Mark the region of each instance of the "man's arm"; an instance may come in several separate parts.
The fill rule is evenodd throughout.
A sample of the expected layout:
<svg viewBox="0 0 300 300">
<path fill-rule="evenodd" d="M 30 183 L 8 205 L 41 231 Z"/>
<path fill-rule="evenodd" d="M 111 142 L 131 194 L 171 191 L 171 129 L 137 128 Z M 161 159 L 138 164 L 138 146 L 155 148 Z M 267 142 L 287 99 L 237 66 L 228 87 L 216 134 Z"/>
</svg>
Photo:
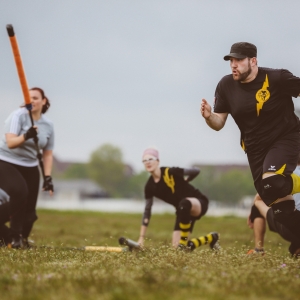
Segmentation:
<svg viewBox="0 0 300 300">
<path fill-rule="evenodd" d="M 212 112 L 211 106 L 209 104 L 205 99 L 202 99 L 201 107 L 200 110 L 201 114 L 206 121 L 207 124 L 213 129 L 217 131 L 221 130 L 224 126 L 226 122 L 228 115 L 228 113 L 216 113 Z"/>
</svg>

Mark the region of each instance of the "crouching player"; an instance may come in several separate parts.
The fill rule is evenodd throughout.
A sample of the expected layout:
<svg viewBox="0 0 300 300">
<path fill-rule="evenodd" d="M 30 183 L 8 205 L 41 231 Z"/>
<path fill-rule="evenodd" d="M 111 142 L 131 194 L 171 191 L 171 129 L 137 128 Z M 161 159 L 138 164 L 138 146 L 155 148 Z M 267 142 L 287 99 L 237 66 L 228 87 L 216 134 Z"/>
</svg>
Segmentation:
<svg viewBox="0 0 300 300">
<path fill-rule="evenodd" d="M 192 180 L 199 174 L 199 169 L 194 168 L 190 169 L 186 169 L 175 167 L 160 167 L 159 154 L 157 150 L 150 147 L 144 151 L 142 158 L 145 168 L 151 175 L 145 186 L 145 194 L 146 204 L 140 231 L 140 236 L 138 241 L 143 247 L 147 227 L 149 224 L 154 197 L 158 198 L 174 206 L 176 210 L 176 217 L 172 239 L 172 246 L 181 248 L 193 250 L 198 247 L 205 244 L 209 244 L 212 249 L 217 250 L 219 247 L 218 241 L 220 235 L 216 232 L 212 232 L 204 236 L 188 240 L 189 236 L 193 229 L 195 221 L 199 220 L 207 212 L 209 199 L 188 182 Z"/>
<path fill-rule="evenodd" d="M 247 254 L 257 253 L 264 254 L 264 238 L 266 230 L 266 223 L 268 223 L 269 229 L 274 232 L 278 233 L 281 237 L 291 243 L 289 249 L 290 254 L 296 257 L 300 255 L 300 239 L 296 236 L 288 229 L 280 223 L 275 220 L 273 210 L 264 203 L 258 194 L 254 198 L 254 203 L 251 209 L 251 212 L 248 218 L 248 226 L 253 229 L 254 236 L 255 248 L 250 250 L 249 250 Z M 300 194 L 295 194 L 294 197 L 297 210 L 300 210 L 300 197 L 296 197 Z"/>
</svg>

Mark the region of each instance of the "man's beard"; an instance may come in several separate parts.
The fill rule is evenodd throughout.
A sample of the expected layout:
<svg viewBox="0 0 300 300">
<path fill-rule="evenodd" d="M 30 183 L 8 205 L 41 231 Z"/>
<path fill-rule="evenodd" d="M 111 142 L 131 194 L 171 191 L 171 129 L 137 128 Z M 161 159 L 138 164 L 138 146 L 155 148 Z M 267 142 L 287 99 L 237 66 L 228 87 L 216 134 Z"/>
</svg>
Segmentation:
<svg viewBox="0 0 300 300">
<path fill-rule="evenodd" d="M 241 82 L 246 80 L 246 78 L 250 75 L 252 71 L 250 63 L 250 61 L 248 61 L 248 70 L 245 72 L 238 75 L 237 77 L 233 76 L 233 79 L 236 81 L 241 81 Z"/>
</svg>

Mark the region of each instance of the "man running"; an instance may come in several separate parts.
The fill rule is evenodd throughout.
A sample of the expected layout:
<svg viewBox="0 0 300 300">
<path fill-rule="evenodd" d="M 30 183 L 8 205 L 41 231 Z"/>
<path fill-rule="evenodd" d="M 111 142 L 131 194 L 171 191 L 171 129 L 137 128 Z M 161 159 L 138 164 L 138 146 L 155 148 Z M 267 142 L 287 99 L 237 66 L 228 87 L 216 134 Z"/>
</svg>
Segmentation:
<svg viewBox="0 0 300 300">
<path fill-rule="evenodd" d="M 295 114 L 292 97 L 298 97 L 300 90 L 300 79 L 285 69 L 272 69 L 257 66 L 257 49 L 255 45 L 245 42 L 240 42 L 232 45 L 230 53 L 224 57 L 224 60 L 229 61 L 232 73 L 223 77 L 216 87 L 214 113 L 205 98 L 201 104 L 201 113 L 209 127 L 217 131 L 223 128 L 230 113 L 241 131 L 241 145 L 247 155 L 256 190 L 265 203 L 272 208 L 275 220 L 285 226 L 295 235 L 300 238 L 300 211 L 295 210 L 295 204 L 292 194 L 300 192 L 300 177 L 293 173 L 296 166 L 300 149 L 299 120 Z"/>
</svg>

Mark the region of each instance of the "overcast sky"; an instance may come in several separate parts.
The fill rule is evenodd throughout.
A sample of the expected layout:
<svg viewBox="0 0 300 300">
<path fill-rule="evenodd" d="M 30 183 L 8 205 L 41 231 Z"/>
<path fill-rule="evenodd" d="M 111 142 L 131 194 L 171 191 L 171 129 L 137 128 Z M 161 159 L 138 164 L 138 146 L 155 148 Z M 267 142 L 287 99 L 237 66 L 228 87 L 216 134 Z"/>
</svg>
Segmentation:
<svg viewBox="0 0 300 300">
<path fill-rule="evenodd" d="M 142 169 L 141 154 L 147 146 L 155 146 L 159 149 L 162 165 L 189 166 L 194 163 L 247 163 L 246 157 L 239 145 L 239 132 L 231 116 L 222 131 L 216 132 L 207 126 L 199 111 L 201 98 L 205 98 L 212 104 L 216 85 L 222 77 L 230 72 L 229 63 L 223 60 L 223 56 L 229 53 L 232 43 L 242 41 L 254 43 L 258 48 L 258 62 L 260 66 L 287 69 L 300 77 L 300 25 L 299 20 L 300 0 L 254 0 L 250 1 L 236 0 L 160 1 L 150 0 L 105 0 L 22 0 L 0 0 L 0 98 L 1 107 L 0 114 L 1 130 L 3 134 L 3 123 L 7 116 L 22 103 L 23 98 L 6 29 L 7 24 L 13 25 L 18 41 L 29 87 L 37 86 L 43 88 L 51 101 L 51 107 L 47 115 L 54 122 L 56 137 L 54 154 L 62 160 L 87 162 L 92 151 L 104 143 L 110 143 L 121 148 L 124 155 L 124 161 L 132 165 L 137 171 Z"/>
</svg>

